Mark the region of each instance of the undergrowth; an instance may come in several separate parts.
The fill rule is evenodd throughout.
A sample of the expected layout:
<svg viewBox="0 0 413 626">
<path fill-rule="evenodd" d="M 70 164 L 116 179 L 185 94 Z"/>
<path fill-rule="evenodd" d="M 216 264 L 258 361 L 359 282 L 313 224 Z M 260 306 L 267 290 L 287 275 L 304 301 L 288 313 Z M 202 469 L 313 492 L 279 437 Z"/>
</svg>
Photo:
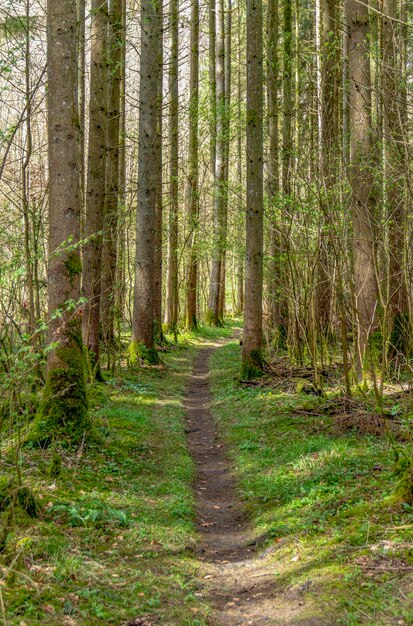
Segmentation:
<svg viewBox="0 0 413 626">
<path fill-rule="evenodd" d="M 13 507 L 4 508 L 0 518 L 5 534 L 4 546 L 0 555 L 0 621 L 9 626 L 38 624 L 85 625 L 127 624 L 131 620 L 145 617 L 165 624 L 204 625 L 208 609 L 198 594 L 196 578 L 194 507 L 191 487 L 193 468 L 186 446 L 182 402 L 187 376 L 191 370 L 193 350 L 173 347 L 163 358 L 166 366 L 135 371 L 123 371 L 104 385 L 96 384 L 90 390 L 91 414 L 102 443 L 91 446 L 80 446 L 77 452 L 69 448 L 56 447 L 45 450 L 21 448 L 17 456 L 20 480 L 35 498 L 38 508 L 37 517 L 30 516 L 15 497 Z M 4 438 L 0 464 L 0 479 L 7 482 L 15 473 L 16 458 L 11 451 L 16 441 Z"/>
<path fill-rule="evenodd" d="M 306 389 L 276 389 L 258 385 L 246 386 L 239 383 L 240 349 L 234 341 L 217 350 L 212 357 L 214 408 L 238 475 L 240 492 L 259 535 L 258 543 L 273 553 L 274 583 L 280 594 L 294 594 L 306 606 L 308 623 L 325 623 L 338 624 L 413 624 L 413 508 L 407 503 L 394 501 L 398 480 L 391 438 L 367 436 L 351 428 L 342 432 L 332 427 L 331 404 L 339 401 L 335 393 L 322 397 L 306 393 Z M 387 412 L 411 417 L 411 400 L 395 399 L 387 398 Z M 408 455 L 411 441 L 401 442 L 396 445 Z"/>
</svg>

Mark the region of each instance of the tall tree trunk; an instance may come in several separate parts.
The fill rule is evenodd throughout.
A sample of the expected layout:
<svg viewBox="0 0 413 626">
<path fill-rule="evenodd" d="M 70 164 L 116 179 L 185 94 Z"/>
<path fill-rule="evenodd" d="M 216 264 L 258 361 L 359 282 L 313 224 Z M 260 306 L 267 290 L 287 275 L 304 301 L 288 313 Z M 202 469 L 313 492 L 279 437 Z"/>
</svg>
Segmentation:
<svg viewBox="0 0 413 626">
<path fill-rule="evenodd" d="M 390 279 L 390 318 L 392 330 L 390 341 L 390 357 L 406 357 L 409 349 L 410 332 L 409 311 L 404 259 L 406 228 L 406 194 L 405 181 L 408 175 L 408 160 L 405 147 L 407 142 L 406 131 L 406 93 L 403 87 L 402 54 L 402 30 L 397 20 L 400 19 L 397 0 L 384 0 L 383 5 L 382 31 L 383 101 L 385 152 L 385 187 L 387 198 L 389 229 Z"/>
<path fill-rule="evenodd" d="M 161 37 L 160 43 L 161 53 L 161 71 L 159 84 L 158 121 L 157 129 L 156 150 L 157 165 L 156 168 L 157 178 L 156 189 L 155 235 L 155 246 L 154 285 L 154 313 L 155 335 L 156 341 L 163 342 L 162 319 L 162 290 L 163 250 L 163 166 L 162 143 L 163 121 L 162 113 L 163 111 L 163 74 L 162 70 L 163 64 L 163 10 L 162 1 L 160 3 Z"/>
<path fill-rule="evenodd" d="M 132 360 L 138 357 L 152 363 L 158 362 L 158 357 L 154 342 L 154 319 L 156 206 L 160 179 L 158 151 L 158 142 L 160 107 L 160 94 L 162 59 L 162 14 L 161 5 L 150 0 L 143 0 L 141 6 L 141 42 L 140 65 L 138 170 L 136 238 L 136 266 L 134 296 L 133 337 L 130 353 Z"/>
<path fill-rule="evenodd" d="M 317 315 L 318 329 L 321 335 L 325 337 L 330 331 L 332 295 L 331 247 L 330 243 L 331 221 L 335 221 L 332 211 L 337 202 L 336 186 L 338 169 L 339 139 L 338 119 L 339 113 L 339 73 L 338 42 L 339 6 L 337 0 L 322 0 L 321 5 L 321 48 L 320 52 L 321 72 L 321 101 L 320 105 L 321 161 L 322 191 L 320 195 L 322 206 L 321 205 L 317 283 Z"/>
<path fill-rule="evenodd" d="M 31 231 L 30 198 L 29 171 L 33 145 L 32 138 L 32 115 L 31 96 L 30 73 L 30 62 L 31 58 L 30 49 L 30 0 L 26 0 L 25 49 L 25 89 L 26 111 L 25 136 L 25 154 L 22 160 L 22 203 L 24 223 L 24 248 L 26 268 L 27 302 L 27 306 L 29 318 L 28 323 L 28 331 L 32 338 L 35 332 L 36 320 L 34 289 L 34 276 L 31 247 Z"/>
<path fill-rule="evenodd" d="M 263 57 L 262 34 L 262 0 L 247 0 L 247 100 L 246 123 L 247 185 L 246 253 L 245 303 L 242 360 L 242 376 L 248 379 L 258 374 L 262 367 L 262 300 L 263 278 L 263 117 Z"/>
<path fill-rule="evenodd" d="M 377 288 L 374 264 L 374 253 L 372 221 L 375 205 L 372 133 L 371 120 L 371 87 L 369 53 L 369 17 L 368 6 L 360 3 L 356 0 L 347 0 L 348 37 L 349 41 L 350 121 L 350 175 L 353 230 L 353 252 L 356 322 L 357 373 L 360 381 L 363 376 L 364 362 L 369 334 L 376 325 Z"/>
<path fill-rule="evenodd" d="M 279 68 L 278 51 L 279 31 L 278 0 L 269 0 L 267 14 L 267 82 L 268 130 L 269 140 L 267 174 L 269 239 L 270 257 L 268 288 L 269 309 L 268 314 L 268 324 L 271 329 L 279 328 L 280 320 L 279 292 L 281 284 L 281 277 L 279 264 L 280 254 L 280 235 L 277 222 L 277 202 L 279 194 L 279 119 L 278 112 L 279 108 L 278 97 Z"/>
<path fill-rule="evenodd" d="M 221 324 L 224 324 L 224 320 L 226 289 L 226 253 L 227 247 L 228 213 L 229 189 L 228 187 L 229 173 L 230 141 L 231 123 L 231 100 L 232 78 L 231 66 L 232 62 L 232 0 L 227 0 L 226 7 L 225 59 L 225 107 L 224 130 L 224 195 L 223 210 L 222 229 L 221 270 L 219 296 L 218 316 Z"/>
<path fill-rule="evenodd" d="M 117 249 L 120 184 L 120 145 L 121 97 L 122 83 L 124 72 L 124 51 L 125 41 L 124 22 L 125 0 L 110 0 L 109 7 L 108 75 L 107 84 L 107 131 L 106 140 L 107 148 L 106 171 L 106 188 L 103 243 L 101 287 L 101 321 L 103 341 L 108 355 L 108 366 L 113 366 L 113 355 L 115 348 L 115 317 L 117 282 Z"/>
<path fill-rule="evenodd" d="M 243 93 L 242 88 L 242 49 L 241 42 L 242 38 L 241 15 L 241 7 L 239 2 L 237 8 L 237 78 L 237 174 L 238 192 L 240 199 L 240 207 L 239 211 L 242 218 L 242 225 L 245 230 L 245 216 L 243 192 L 243 163 L 244 159 L 243 150 L 243 138 L 242 109 L 241 105 Z M 242 316 L 244 308 L 244 255 L 241 249 L 238 253 L 237 280 L 237 314 Z"/>
<path fill-rule="evenodd" d="M 198 77 L 199 73 L 199 7 L 198 0 L 192 0 L 191 7 L 190 65 L 190 92 L 189 125 L 188 172 L 186 195 L 186 201 L 189 227 L 190 231 L 189 250 L 189 263 L 187 277 L 186 302 L 186 324 L 188 328 L 193 329 L 197 328 L 197 295 L 198 273 L 198 258 L 197 241 L 199 210 L 198 185 L 198 172 L 199 168 L 198 145 L 199 91 Z"/>
<path fill-rule="evenodd" d="M 82 285 L 83 296 L 86 300 L 84 307 L 82 328 L 84 344 L 87 348 L 91 376 L 101 380 L 99 353 L 101 276 L 102 256 L 102 236 L 105 201 L 106 136 L 107 118 L 107 74 L 106 69 L 108 14 L 107 1 L 92 0 L 91 13 L 92 17 L 91 36 L 90 104 L 89 109 L 89 139 L 88 154 L 85 235 L 87 239 L 84 250 Z"/>
<path fill-rule="evenodd" d="M 57 438 L 69 439 L 79 443 L 90 430 L 82 349 L 81 316 L 79 305 L 81 264 L 79 244 L 80 232 L 80 194 L 79 129 L 77 121 L 77 55 L 76 46 L 77 24 L 75 0 L 48 0 L 47 5 L 48 127 L 49 191 L 49 252 L 48 275 L 49 350 L 47 358 L 47 379 L 42 402 L 35 420 L 30 438 L 35 441 L 45 443 Z"/>
<path fill-rule="evenodd" d="M 178 317 L 178 205 L 179 147 L 178 141 L 179 119 L 179 102 L 178 79 L 179 60 L 178 33 L 178 15 L 179 5 L 178 0 L 171 0 L 170 6 L 169 29 L 171 40 L 171 46 L 169 70 L 169 190 L 169 216 L 168 239 L 168 259 L 166 289 L 165 323 L 169 332 L 176 332 Z"/>
<path fill-rule="evenodd" d="M 85 109 L 86 105 L 85 90 L 85 62 L 86 18 L 86 0 L 76 0 L 77 22 L 78 27 L 76 40 L 77 46 L 78 72 L 78 117 L 80 129 L 80 140 L 79 144 L 80 154 L 80 181 L 81 203 L 82 210 L 81 217 L 81 235 L 83 239 L 85 196 L 85 128 Z"/>
<path fill-rule="evenodd" d="M 216 326 L 220 326 L 219 311 L 219 296 L 221 277 L 223 238 L 223 226 L 225 195 L 226 191 L 225 186 L 225 113 L 226 103 L 225 80 L 225 21 L 224 0 L 218 0 L 216 12 L 217 16 L 216 53 L 215 57 L 216 63 L 216 145 L 214 203 L 213 214 L 213 242 L 209 297 L 207 319 L 209 323 Z"/>
</svg>

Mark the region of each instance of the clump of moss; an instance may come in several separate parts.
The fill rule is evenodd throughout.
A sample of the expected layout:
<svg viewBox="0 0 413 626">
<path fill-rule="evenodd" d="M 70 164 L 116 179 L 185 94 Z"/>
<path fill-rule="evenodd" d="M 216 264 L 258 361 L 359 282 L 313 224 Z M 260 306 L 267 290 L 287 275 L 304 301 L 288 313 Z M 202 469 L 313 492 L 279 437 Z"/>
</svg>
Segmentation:
<svg viewBox="0 0 413 626">
<path fill-rule="evenodd" d="M 57 478 L 61 475 L 62 469 L 62 463 L 61 456 L 55 451 L 54 450 L 52 457 L 48 470 L 48 473 L 51 478 Z"/>
<path fill-rule="evenodd" d="M 243 359 L 241 369 L 241 375 L 240 373 L 241 380 L 252 380 L 259 377 L 263 375 L 264 360 L 260 349 L 253 349 L 247 357 L 243 356 Z"/>
<path fill-rule="evenodd" d="M 400 447 L 394 445 L 393 450 L 395 461 L 394 472 L 396 479 L 396 484 L 393 493 L 385 499 L 385 503 L 389 505 L 396 505 L 402 503 L 413 505 L 413 450 Z"/>
<path fill-rule="evenodd" d="M 137 340 L 132 340 L 129 346 L 128 351 L 127 359 L 130 366 L 134 366 L 140 361 L 143 363 L 150 365 L 157 365 L 160 361 L 158 353 L 155 347 L 148 347 L 141 343 L 136 341 Z"/>
<path fill-rule="evenodd" d="M 67 256 L 64 262 L 64 264 L 69 275 L 71 282 L 73 282 L 75 278 L 81 274 L 82 270 L 82 265 L 80 255 L 77 251 L 71 251 Z"/>
<path fill-rule="evenodd" d="M 88 403 L 83 358 L 81 348 L 73 342 L 68 346 L 63 346 L 56 349 L 56 355 L 61 366 L 51 368 L 48 374 L 42 402 L 39 408 L 27 441 L 44 447 L 49 445 L 56 440 L 66 440 L 75 445 L 79 444 L 92 435 L 93 429 L 91 421 L 88 415 Z"/>
<path fill-rule="evenodd" d="M 17 486 L 11 481 L 3 481 L 0 487 L 0 511 L 5 511 L 9 508 L 18 506 L 30 516 L 28 517 L 36 518 L 39 514 L 40 508 L 32 492 L 28 487 L 22 486 Z"/>
</svg>

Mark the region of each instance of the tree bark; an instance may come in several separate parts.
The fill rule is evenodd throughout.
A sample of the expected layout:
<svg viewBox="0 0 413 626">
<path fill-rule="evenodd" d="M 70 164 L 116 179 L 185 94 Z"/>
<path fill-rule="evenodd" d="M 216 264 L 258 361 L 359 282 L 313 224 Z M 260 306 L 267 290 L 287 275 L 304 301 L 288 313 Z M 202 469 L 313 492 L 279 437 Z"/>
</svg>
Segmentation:
<svg viewBox="0 0 413 626">
<path fill-rule="evenodd" d="M 225 21 L 224 0 L 218 0 L 216 8 L 217 19 L 216 48 L 215 58 L 216 62 L 216 70 L 215 74 L 216 84 L 216 138 L 214 190 L 213 225 L 213 237 L 211 271 L 207 321 L 212 325 L 219 326 L 221 322 L 219 318 L 219 294 L 220 290 L 223 240 L 223 228 L 225 195 L 226 191 L 225 184 L 225 114 L 226 102 L 225 79 Z"/>
<path fill-rule="evenodd" d="M 242 360 L 242 377 L 248 379 L 258 374 L 262 367 L 262 295 L 263 273 L 263 112 L 263 57 L 262 34 L 262 0 L 247 0 L 247 99 L 246 122 L 247 186 L 246 249 L 246 268 L 244 322 Z"/>
<path fill-rule="evenodd" d="M 190 65 L 190 100 L 189 123 L 188 172 L 186 194 L 186 200 L 188 223 L 190 229 L 189 250 L 189 261 L 187 275 L 186 304 L 186 324 L 189 329 L 197 329 L 197 295 L 198 273 L 198 260 L 197 239 L 199 212 L 198 183 L 199 164 L 198 147 L 199 91 L 198 77 L 199 73 L 199 7 L 198 0 L 192 0 L 191 7 Z"/>
<path fill-rule="evenodd" d="M 161 1 L 160 6 L 161 34 L 160 41 L 161 67 L 159 85 L 157 137 L 156 140 L 156 156 L 157 162 L 156 171 L 157 175 L 156 190 L 155 231 L 154 291 L 154 322 L 155 340 L 159 342 L 163 342 L 162 319 L 162 279 L 163 261 L 162 257 L 163 253 L 163 161 L 162 144 L 163 122 L 163 74 L 162 70 L 163 64 L 163 7 Z"/>
<path fill-rule="evenodd" d="M 375 273 L 373 231 L 372 224 L 375 201 L 374 161 L 372 139 L 371 114 L 371 86 L 369 52 L 369 18 L 368 7 L 355 0 L 347 0 L 348 37 L 349 45 L 349 71 L 350 91 L 349 95 L 350 113 L 350 170 L 351 200 L 353 227 L 353 251 L 356 327 L 357 373 L 359 380 L 363 378 L 364 362 L 368 340 L 371 330 L 376 327 L 377 287 Z"/>
<path fill-rule="evenodd" d="M 47 8 L 48 126 L 49 192 L 49 252 L 48 275 L 49 350 L 47 358 L 47 378 L 43 399 L 29 439 L 43 444 L 51 442 L 55 439 L 68 439 L 78 444 L 90 430 L 82 349 L 80 302 L 79 304 L 81 266 L 79 245 L 80 231 L 80 164 L 77 86 L 77 52 L 76 47 L 77 21 L 75 0 L 48 0 Z"/>
<path fill-rule="evenodd" d="M 100 309 L 103 221 L 105 202 L 106 135 L 107 121 L 107 46 L 108 6 L 106 1 L 92 0 L 91 11 L 92 18 L 91 35 L 90 103 L 89 110 L 89 138 L 87 172 L 86 212 L 85 231 L 86 243 L 84 247 L 82 285 L 82 293 L 86 301 L 84 306 L 82 330 L 84 343 L 88 351 L 89 375 L 101 380 L 100 363 Z"/>
<path fill-rule="evenodd" d="M 178 64 L 178 17 L 179 5 L 178 0 L 171 0 L 170 6 L 169 29 L 171 40 L 171 48 L 169 70 L 169 190 L 169 216 L 168 239 L 168 259 L 166 289 L 165 323 L 169 332 L 176 332 L 178 317 L 178 211 L 179 189 L 178 185 L 179 169 L 179 145 L 178 141 L 179 119 Z"/>
<path fill-rule="evenodd" d="M 406 182 L 408 175 L 408 157 L 405 146 L 407 142 L 406 131 L 407 126 L 406 93 L 403 87 L 402 56 L 402 34 L 400 24 L 396 21 L 400 18 L 397 0 L 384 0 L 383 5 L 382 31 L 383 103 L 385 152 L 385 186 L 389 225 L 389 243 L 390 265 L 389 269 L 390 301 L 390 324 L 391 330 L 389 355 L 394 358 L 407 357 L 410 340 L 410 329 L 408 296 L 405 273 L 406 202 Z"/>
<path fill-rule="evenodd" d="M 138 170 L 136 234 L 136 266 L 134 295 L 133 336 L 130 352 L 131 361 L 138 357 L 152 363 L 158 362 L 158 357 L 154 342 L 154 304 L 155 276 L 156 208 L 159 180 L 161 175 L 159 171 L 160 163 L 158 156 L 158 143 L 162 54 L 161 5 L 150 0 L 143 0 L 141 6 L 141 42 L 140 65 Z"/>
<path fill-rule="evenodd" d="M 109 22 L 107 96 L 107 127 L 106 140 L 107 148 L 106 171 L 106 184 L 102 262 L 101 291 L 101 323 L 103 340 L 108 357 L 108 365 L 111 365 L 113 353 L 116 349 L 115 340 L 116 294 L 119 287 L 117 279 L 117 254 L 118 222 L 120 202 L 119 197 L 121 193 L 120 177 L 121 109 L 121 94 L 124 71 L 124 55 L 125 37 L 124 22 L 125 0 L 110 0 L 109 7 Z"/>
<path fill-rule="evenodd" d="M 268 287 L 268 324 L 271 329 L 277 329 L 280 323 L 280 307 L 279 298 L 281 283 L 281 275 L 279 262 L 281 250 L 279 226 L 277 222 L 277 203 L 280 189 L 279 180 L 279 119 L 278 112 L 279 108 L 278 95 L 279 72 L 278 47 L 279 33 L 278 0 L 269 0 L 267 14 L 267 96 L 268 134 L 269 140 L 267 174 L 268 206 L 269 244 L 270 257 Z"/>
</svg>

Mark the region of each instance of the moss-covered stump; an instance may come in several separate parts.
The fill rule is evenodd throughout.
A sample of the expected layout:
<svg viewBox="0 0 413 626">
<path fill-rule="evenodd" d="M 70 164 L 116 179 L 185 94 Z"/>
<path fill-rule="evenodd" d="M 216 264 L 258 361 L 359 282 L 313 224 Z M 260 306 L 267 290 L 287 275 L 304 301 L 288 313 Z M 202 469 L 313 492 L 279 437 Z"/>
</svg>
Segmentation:
<svg viewBox="0 0 413 626">
<path fill-rule="evenodd" d="M 49 369 L 43 398 L 26 442 L 36 444 L 44 447 L 49 445 L 54 441 L 67 441 L 72 445 L 77 445 L 94 435 L 92 423 L 88 415 L 88 405 L 83 358 L 82 353 L 78 346 L 57 348 L 58 365 Z"/>
<path fill-rule="evenodd" d="M 137 340 L 132 340 L 129 346 L 128 351 L 128 366 L 136 366 L 140 362 L 144 364 L 151 365 L 157 365 L 161 362 L 157 351 L 155 347 L 148 347 L 141 343 L 136 341 Z"/>
</svg>

